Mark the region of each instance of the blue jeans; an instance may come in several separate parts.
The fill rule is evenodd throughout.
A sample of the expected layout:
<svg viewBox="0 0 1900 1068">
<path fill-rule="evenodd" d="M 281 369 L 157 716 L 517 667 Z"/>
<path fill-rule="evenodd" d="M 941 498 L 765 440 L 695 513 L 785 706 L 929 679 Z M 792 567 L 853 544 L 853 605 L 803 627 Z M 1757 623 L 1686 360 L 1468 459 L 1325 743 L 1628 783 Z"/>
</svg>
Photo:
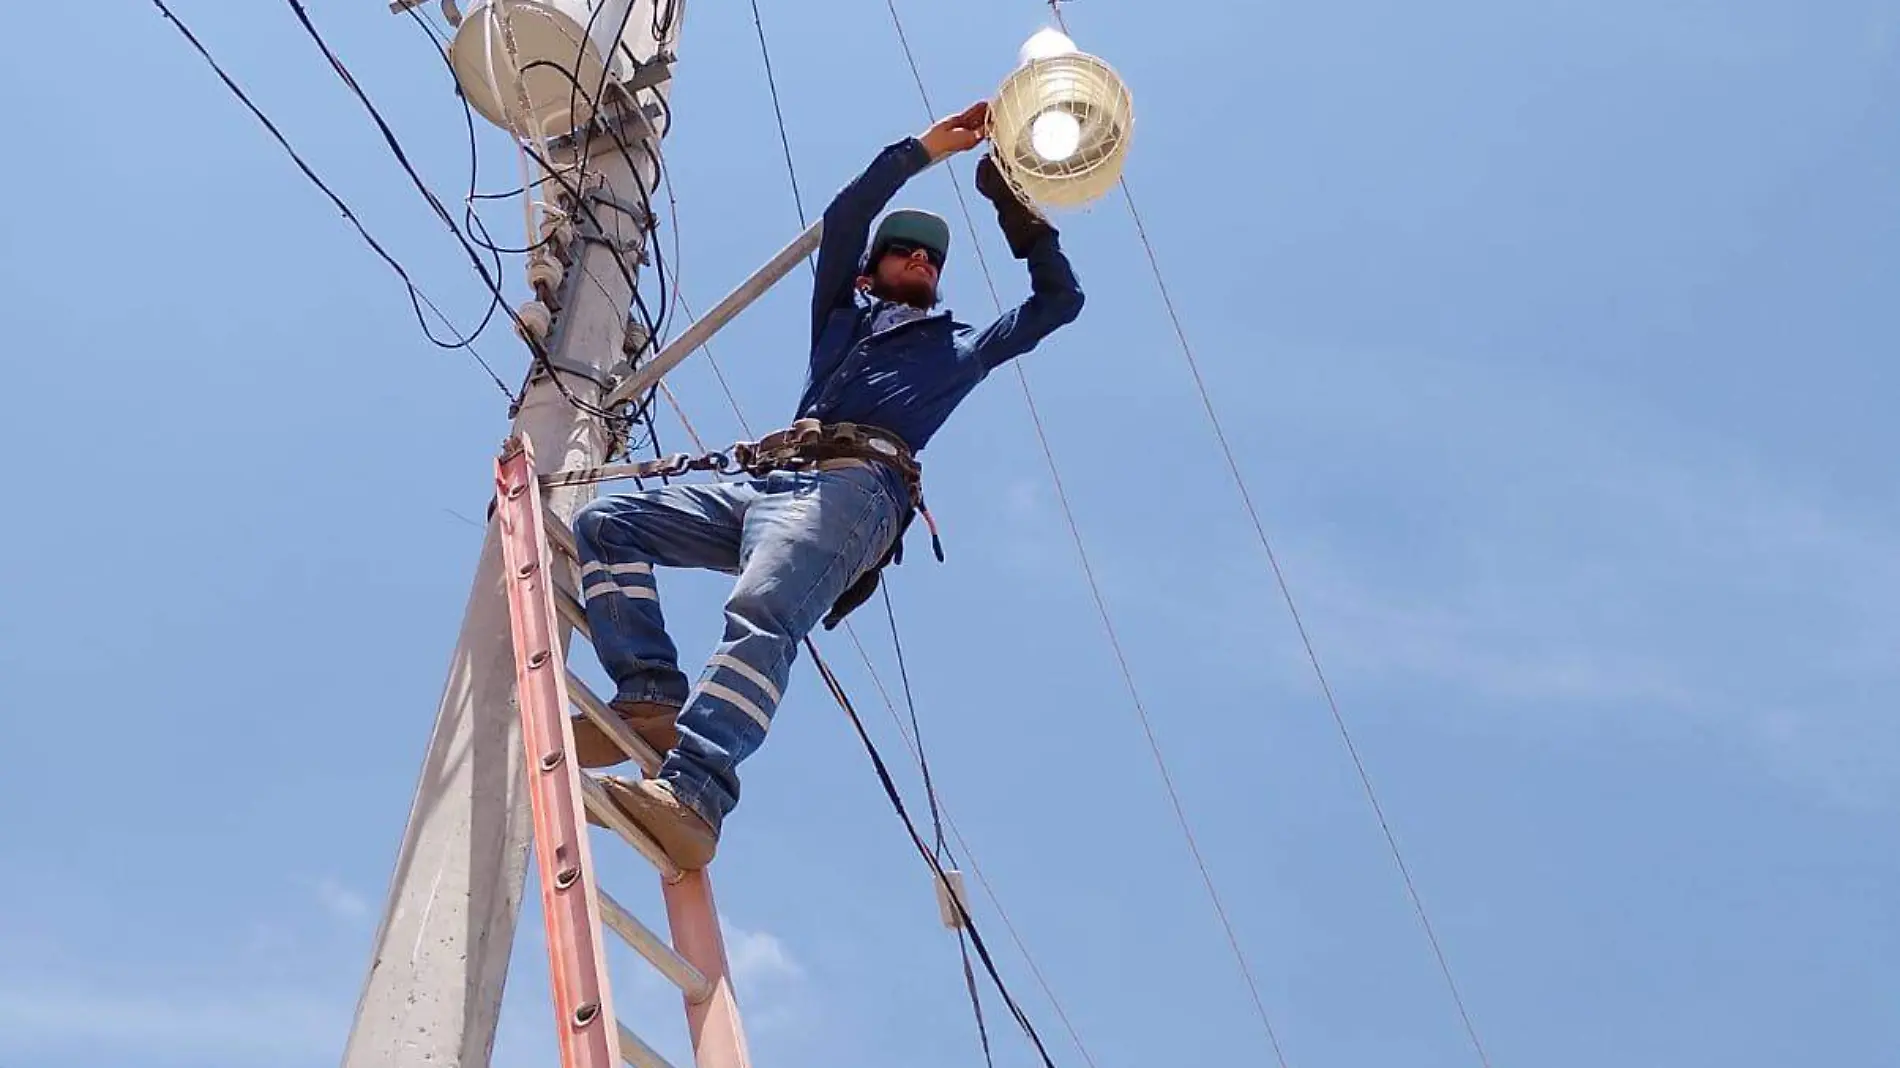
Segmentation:
<svg viewBox="0 0 1900 1068">
<path fill-rule="evenodd" d="M 850 583 L 881 560 L 908 506 L 902 480 L 883 466 L 866 464 L 822 472 L 774 473 L 754 481 L 674 486 L 595 499 L 574 517 L 583 596 L 597 654 L 617 688 L 616 699 L 681 705 L 678 747 L 666 756 L 658 776 L 717 830 L 739 799 L 738 764 L 760 747 L 787 684 L 798 645 Z M 724 639 L 690 692 L 664 621 L 653 572 L 655 566 L 701 568 L 739 576 L 725 607 Z"/>
</svg>

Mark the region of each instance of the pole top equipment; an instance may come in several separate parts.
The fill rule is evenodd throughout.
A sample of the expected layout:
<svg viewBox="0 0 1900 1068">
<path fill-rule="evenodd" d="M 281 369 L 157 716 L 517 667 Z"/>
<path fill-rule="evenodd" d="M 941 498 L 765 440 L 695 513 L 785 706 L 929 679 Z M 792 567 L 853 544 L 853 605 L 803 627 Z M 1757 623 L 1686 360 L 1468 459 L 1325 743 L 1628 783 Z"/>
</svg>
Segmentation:
<svg viewBox="0 0 1900 1068">
<path fill-rule="evenodd" d="M 584 0 L 482 0 L 462 18 L 449 51 L 456 78 L 472 107 L 488 121 L 524 139 L 556 139 L 590 123 L 605 88 L 628 80 L 640 66 L 621 32 L 649 32 L 646 19 L 628 17 L 637 0 L 606 0 L 592 5 Z M 528 102 L 525 115 L 520 101 L 524 94 Z"/>
</svg>

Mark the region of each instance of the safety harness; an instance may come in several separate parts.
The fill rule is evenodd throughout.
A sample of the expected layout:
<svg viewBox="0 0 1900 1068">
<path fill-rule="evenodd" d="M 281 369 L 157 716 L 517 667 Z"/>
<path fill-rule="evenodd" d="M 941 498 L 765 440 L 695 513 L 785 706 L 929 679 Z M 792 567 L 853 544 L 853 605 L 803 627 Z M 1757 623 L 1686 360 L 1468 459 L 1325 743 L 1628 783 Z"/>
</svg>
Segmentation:
<svg viewBox="0 0 1900 1068">
<path fill-rule="evenodd" d="M 821 470 L 838 461 L 866 461 L 883 465 L 900 475 L 909 494 L 898 530 L 885 554 L 841 594 L 822 622 L 828 631 L 875 593 L 884 567 L 902 562 L 903 539 L 914 517 L 921 513 L 931 534 L 933 553 L 940 562 L 946 558 L 936 525 L 924 502 L 921 466 L 912 449 L 899 437 L 881 429 L 854 423 L 826 423 L 810 418 L 796 420 L 791 427 L 767 435 L 756 442 L 737 442 L 727 449 L 696 456 L 683 453 L 643 461 L 556 472 L 541 478 L 544 489 L 624 479 L 672 478 L 695 472 L 761 477 L 776 471 L 799 472 Z"/>
</svg>

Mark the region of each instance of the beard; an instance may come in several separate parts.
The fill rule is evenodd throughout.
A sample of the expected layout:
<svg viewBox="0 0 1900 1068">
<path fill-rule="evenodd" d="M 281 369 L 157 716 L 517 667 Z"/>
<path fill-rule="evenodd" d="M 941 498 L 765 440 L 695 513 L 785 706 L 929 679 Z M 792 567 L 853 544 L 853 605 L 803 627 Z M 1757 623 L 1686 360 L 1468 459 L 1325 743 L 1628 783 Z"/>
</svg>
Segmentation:
<svg viewBox="0 0 1900 1068">
<path fill-rule="evenodd" d="M 893 283 L 877 280 L 869 290 L 873 296 L 883 300 L 904 304 L 923 310 L 934 308 L 937 303 L 937 296 L 934 285 L 925 281 L 905 278 Z"/>
</svg>

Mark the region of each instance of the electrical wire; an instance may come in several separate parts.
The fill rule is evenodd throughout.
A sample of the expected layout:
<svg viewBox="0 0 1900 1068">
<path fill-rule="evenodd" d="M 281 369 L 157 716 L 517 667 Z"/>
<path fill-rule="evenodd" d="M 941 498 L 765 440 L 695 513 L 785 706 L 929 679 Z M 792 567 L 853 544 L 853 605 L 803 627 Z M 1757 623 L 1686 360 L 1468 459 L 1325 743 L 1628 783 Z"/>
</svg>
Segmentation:
<svg viewBox="0 0 1900 1068">
<path fill-rule="evenodd" d="M 584 169 L 592 153 L 584 151 L 575 180 L 560 174 L 553 164 L 532 147 L 523 145 L 524 149 L 569 195 L 597 229 L 603 229 L 590 201 L 581 191 L 584 187 Z M 633 151 L 613 123 L 603 123 L 602 127 L 629 165 L 640 200 L 642 230 L 650 236 L 658 219 L 652 209 L 651 194 L 633 158 Z M 665 272 L 661 271 L 660 313 L 656 316 L 646 306 L 631 271 L 619 256 L 614 261 L 632 290 L 632 300 L 652 338 L 663 337 L 669 297 Z M 546 67 L 555 71 L 575 86 L 579 84 L 576 76 L 556 62 L 538 59 L 525 65 L 522 73 Z M 642 138 L 640 144 L 658 172 L 662 162 L 649 140 Z M 648 246 L 656 265 L 663 264 L 664 252 L 658 246 Z M 589 97 L 590 108 L 598 110 L 600 104 Z"/>
<path fill-rule="evenodd" d="M 1093 1057 L 1027 945 L 998 894 L 988 879 L 971 845 L 963 835 L 946 807 L 943 812 L 944 823 L 984 893 L 1031 972 L 1086 1064 L 1093 1068 L 1097 1068 Z M 925 757 L 893 700 L 867 650 L 848 618 L 843 625 L 896 728 L 914 757 L 921 763 Z"/>
<path fill-rule="evenodd" d="M 888 582 L 880 584 L 880 591 L 887 618 L 892 644 L 913 735 L 916 740 L 917 757 L 929 806 L 934 836 L 933 850 L 940 859 L 954 864 L 954 858 L 949 856 L 944 834 L 943 820 L 933 778 L 925 752 L 923 737 Z"/>
<path fill-rule="evenodd" d="M 940 818 L 943 825 L 936 830 L 941 843 L 943 828 L 947 828 L 1032 975 L 1088 1067 L 1097 1068 L 1094 1059 L 993 886 L 989 881 L 970 847 L 932 787 L 931 794 L 933 821 Z M 906 745 L 928 778 L 927 761 L 920 744 L 921 730 L 914 736 L 910 727 L 906 725 L 852 622 L 848 618 L 842 625 Z M 968 957 L 969 945 L 960 929 L 959 948 L 967 987 L 971 994 L 980 1039 L 988 1063 L 991 1057 L 990 1042 L 980 1003 L 975 992 L 975 977 Z M 719 384 L 742 433 L 749 439 L 755 436 L 708 343 L 700 347 Z M 691 323 L 698 321 L 674 278 L 680 307 Z M 908 700 L 909 694 L 908 674 L 902 663 L 894 614 L 892 615 L 893 645 L 898 650 Z M 696 433 L 686 424 L 696 448 L 703 452 L 707 449 Z M 890 610 L 889 588 L 885 589 L 886 608 Z M 912 702 L 912 724 L 917 722 Z"/>
<path fill-rule="evenodd" d="M 552 162 L 534 148 L 518 141 L 518 147 L 544 171 L 542 180 L 527 184 L 512 193 L 487 197 L 493 199 L 525 193 L 531 187 L 551 180 L 560 185 L 596 229 L 607 232 L 590 202 L 582 193 L 585 183 L 585 168 L 591 156 L 590 151 L 593 143 L 590 139 L 579 162 L 576 177 L 570 181 Z M 653 314 L 647 307 L 632 271 L 620 256 L 615 256 L 615 263 L 629 287 L 632 303 L 639 312 L 651 338 L 663 337 L 666 314 L 667 289 L 662 271 L 660 300 L 661 308 L 658 315 Z M 650 193 L 633 160 L 632 150 L 611 123 L 603 125 L 628 163 L 641 198 L 642 227 L 646 233 L 651 234 L 655 217 L 651 208 Z M 569 81 L 571 94 L 571 106 L 575 98 L 572 94 L 583 93 L 584 89 L 574 72 L 552 61 L 540 60 L 525 65 L 515 72 L 518 79 L 534 69 L 546 67 L 554 70 Z M 461 92 L 456 74 L 447 54 L 437 50 L 457 87 L 457 92 L 468 115 L 470 150 L 472 155 L 475 150 L 472 117 L 465 94 Z M 653 161 L 656 172 L 661 168 L 661 162 L 657 153 L 645 138 L 640 143 Z M 591 115 L 600 111 L 600 93 L 585 94 Z M 546 239 L 526 249 L 499 249 L 490 242 L 483 242 L 490 249 L 519 253 L 529 252 L 547 243 Z M 655 247 L 652 254 L 656 264 L 663 267 L 663 253 Z M 654 399 L 650 391 L 639 411 L 644 412 Z M 326 47 L 325 52 L 332 59 L 333 67 L 341 63 Z M 305 20 L 306 29 L 314 33 L 314 28 Z M 476 197 L 472 181 L 470 199 Z M 411 10 L 411 15 L 420 21 L 420 16 Z M 638 413 L 632 419 L 637 423 L 641 417 Z M 365 104 L 374 112 L 374 107 L 365 100 Z M 598 17 L 598 7 L 590 18 Z M 482 234 L 486 235 L 486 226 L 481 225 Z M 354 87 L 353 79 L 345 78 Z M 623 18 L 622 33 L 627 19 Z M 579 64 L 578 54 L 574 66 Z"/>
<path fill-rule="evenodd" d="M 750 0 L 764 68 L 794 202 L 801 230 L 809 226 L 798 181 L 786 123 L 758 0 Z M 807 256 L 808 266 L 812 266 L 812 257 Z"/>
<path fill-rule="evenodd" d="M 284 1 L 340 79 L 357 99 L 378 129 L 387 147 L 425 201 L 462 247 L 487 288 L 498 297 L 502 296 L 501 283 L 490 273 L 479 252 L 457 225 L 442 202 L 417 171 L 393 130 L 366 92 L 311 20 L 301 0 Z M 529 345 L 536 361 L 566 401 L 578 410 L 612 424 L 630 422 L 629 417 L 612 412 L 582 400 L 566 385 L 543 345 L 514 308 L 504 303 L 503 307 Z"/>
<path fill-rule="evenodd" d="M 479 156 L 473 109 L 458 81 L 453 81 L 457 98 L 462 107 L 468 148 L 469 166 L 468 190 L 463 203 L 463 224 L 473 242 L 494 254 L 493 270 L 498 277 L 502 273 L 501 254 L 529 254 L 552 243 L 555 235 L 551 232 L 531 245 L 521 248 L 506 247 L 496 244 L 485 223 L 474 207 L 479 183 Z M 430 40 L 434 48 L 441 53 L 444 63 L 452 69 L 452 63 L 447 52 L 448 44 L 437 29 L 412 6 L 403 11 Z M 482 325 L 485 329 L 502 299 L 498 292 Z"/>
<path fill-rule="evenodd" d="M 1144 735 L 1184 839 L 1230 947 L 1276 1061 L 1283 1068 L 1289 1064 L 1236 931 L 1195 836 L 1184 805 L 1167 764 L 1091 562 L 1024 368 L 1018 360 L 1013 365 L 1088 585 Z M 885 0 L 896 32 L 927 112 L 934 122 L 936 114 L 894 0 Z M 1004 307 L 978 240 L 975 224 L 960 185 L 952 171 L 952 181 L 973 244 L 978 250 L 978 262 L 999 315 Z"/>
<path fill-rule="evenodd" d="M 543 170 L 544 178 L 535 182 L 525 182 L 517 194 L 526 195 L 528 190 L 551 179 L 563 187 L 577 208 L 599 232 L 607 232 L 583 192 L 596 138 L 577 138 L 582 147 L 574 178 L 569 181 L 544 154 L 517 138 L 517 148 L 526 160 L 531 157 Z M 669 313 L 664 251 L 657 245 L 651 247 L 652 257 L 660 273 L 659 311 L 656 315 L 647 305 L 633 272 L 619 255 L 612 257 L 628 286 L 631 303 L 640 317 L 650 343 L 663 338 Z M 517 81 L 536 68 L 549 66 L 570 82 L 570 115 L 584 93 L 591 117 L 599 114 L 609 71 L 604 64 L 601 80 L 595 91 L 587 94 L 574 70 L 544 60 L 517 67 L 515 74 Z M 630 149 L 613 123 L 601 123 L 625 159 L 640 197 L 642 230 L 650 236 L 657 221 L 649 190 Z M 547 245 L 555 236 L 552 232 L 531 246 L 517 249 L 495 245 L 473 206 L 477 182 L 472 162 L 470 191 L 464 205 L 464 218 L 475 242 L 494 252 L 529 253 Z M 630 427 L 642 426 L 656 458 L 664 454 L 651 412 L 657 393 L 650 389 L 630 416 L 608 416 L 625 420 L 628 430 L 625 447 L 627 456 L 639 447 Z M 476 151 L 471 110 L 446 53 L 438 50 L 462 101 L 468 128 L 471 159 Z M 591 15 L 572 67 L 579 68 L 595 21 L 603 7 L 596 7 Z M 652 162 L 656 173 L 664 175 L 664 165 L 649 138 L 639 140 Z M 669 33 L 675 13 L 670 6 L 664 24 L 654 23 L 657 40 L 664 41 Z M 616 41 L 622 40 L 632 10 L 628 6 L 617 29 Z M 583 267 L 583 271 L 606 296 L 606 288 Z M 412 9 L 411 13 L 433 37 L 437 36 Z M 664 94 L 655 93 L 665 111 Z"/>
<path fill-rule="evenodd" d="M 1239 498 L 1247 514 L 1284 603 L 1293 622 L 1332 719 L 1374 815 L 1467 1036 L 1484 1068 L 1490 1068 L 1490 1059 L 1450 967 L 1448 959 L 1344 715 L 1335 692 L 1323 668 L 1310 633 L 1246 482 L 1234 451 L 1215 406 L 1144 221 L 1125 175 L 1118 183 L 1185 362 Z M 1060 0 L 1048 0 L 1054 19 L 1065 35 L 1069 33 Z"/>
<path fill-rule="evenodd" d="M 910 722 L 910 731 L 928 805 L 933 831 L 932 852 L 941 866 L 952 869 L 958 866 L 946 841 L 943 813 L 923 741 L 923 735 L 908 671 L 889 582 L 879 585 Z M 966 932 L 960 926 L 957 930 L 960 956 L 965 983 L 986 1065 L 994 1068 L 994 1059 L 980 995 L 970 961 Z"/>
<path fill-rule="evenodd" d="M 320 190 L 375 254 L 394 272 L 405 287 L 423 333 L 431 343 L 443 348 L 466 350 L 513 406 L 519 402 L 517 396 L 473 346 L 474 334 L 464 335 L 415 282 L 403 266 L 369 231 L 358 215 L 311 166 L 294 147 L 283 132 L 228 73 L 186 23 L 161 0 L 151 0 L 158 11 L 181 34 L 226 87 L 266 130 L 308 180 Z M 422 313 L 425 306 L 457 337 L 451 342 L 436 338 Z"/>
<path fill-rule="evenodd" d="M 645 442 L 650 444 L 656 457 L 663 455 L 657 427 L 652 419 L 652 408 L 658 393 L 650 389 L 643 400 L 626 416 L 597 409 L 588 413 L 609 422 L 611 427 L 616 421 L 623 426 L 626 433 L 624 451 L 628 456 L 640 447 L 641 440 L 633 434 L 632 427 L 644 427 Z M 582 191 L 585 179 L 578 176 L 575 181 L 568 180 L 552 162 L 524 142 L 517 141 L 517 148 L 526 156 L 532 157 L 543 170 L 544 177 L 538 182 L 526 183 L 517 192 L 524 196 L 530 187 L 552 180 L 562 187 L 576 207 L 603 234 L 608 232 Z M 657 317 L 648 309 L 634 275 L 621 256 L 615 255 L 612 259 L 628 285 L 631 302 L 640 315 L 650 340 L 663 334 L 666 309 L 667 287 L 665 281 L 665 266 L 663 253 L 656 247 L 653 251 L 656 265 L 661 271 L 661 310 Z M 642 199 L 642 229 L 650 236 L 654 217 L 647 188 L 632 157 L 631 151 L 614 127 L 610 123 L 606 128 L 627 161 Z M 472 201 L 476 198 L 475 187 L 478 182 L 476 164 L 471 162 L 470 194 L 464 206 L 465 220 L 472 223 L 471 231 L 479 231 L 479 236 L 471 235 L 474 240 L 493 251 L 528 252 L 552 239 L 553 235 L 528 249 L 503 249 L 487 239 L 486 226 L 473 211 Z M 464 109 L 468 132 L 471 160 L 475 160 L 476 148 L 471 108 L 458 83 L 456 91 Z M 517 77 L 538 66 L 548 66 L 566 76 L 575 92 L 580 90 L 578 78 L 558 65 L 547 61 L 537 61 L 517 72 Z M 565 397 L 586 411 L 565 387 L 558 377 L 552 375 L 550 363 L 550 375 Z M 581 271 L 607 296 L 606 289 L 584 264 L 582 259 Z M 647 141 L 643 139 L 642 143 L 653 160 L 657 172 L 661 165 L 658 155 Z M 454 81 L 455 73 L 446 53 L 436 49 Z M 598 102 L 591 94 L 588 99 L 591 110 L 598 111 Z M 340 61 L 331 54 L 333 66 L 340 66 Z M 409 13 L 421 23 L 420 17 L 413 10 Z M 386 130 L 386 139 L 394 135 L 387 133 L 386 124 L 378 123 Z M 364 99 L 365 104 L 374 112 L 374 106 Z M 584 156 L 580 164 L 584 172 L 586 160 Z M 306 22 L 306 28 L 314 33 L 314 28 Z M 429 29 L 427 22 L 422 22 L 425 31 Z M 354 82 L 346 76 L 346 82 Z M 396 150 L 401 159 L 399 146 Z"/>
<path fill-rule="evenodd" d="M 889 583 L 880 585 L 905 693 L 911 716 L 912 726 L 918 740 L 916 750 L 933 826 L 934 842 L 929 858 L 947 892 L 948 882 L 942 882 L 944 865 L 954 866 L 954 858 L 950 855 L 945 838 L 940 805 L 929 766 L 922 747 L 922 736 L 889 590 Z M 809 226 L 804 206 L 768 42 L 757 0 L 751 1 L 758 41 L 782 148 L 786 169 L 801 230 Z M 993 1054 L 980 996 L 969 957 L 970 941 L 975 932 L 960 925 L 957 929 L 959 952 L 967 992 L 986 1064 L 994 1068 Z M 998 985 L 1013 1012 L 1041 1051 L 1042 1042 L 997 978 Z M 881 760 L 860 723 L 860 733 L 875 763 L 881 768 Z M 815 260 L 808 254 L 805 262 L 815 276 Z M 855 714 L 844 700 L 839 690 L 841 702 L 855 720 Z M 964 908 L 959 901 L 957 910 Z M 725 380 L 719 376 L 723 388 Z"/>
<path fill-rule="evenodd" d="M 1490 1068 L 1490 1061 L 1414 879 L 1331 684 L 1322 667 L 1310 633 L 1245 481 L 1226 432 L 1217 414 L 1150 241 L 1125 179 L 1120 184 L 1166 309 L 1227 466 L 1283 600 L 1286 605 L 1335 726 L 1368 801 L 1466 1033 L 1483 1067 Z"/>
<path fill-rule="evenodd" d="M 858 727 L 861 738 L 887 790 L 899 816 L 903 819 L 912 836 L 913 840 L 924 852 L 925 859 L 929 862 L 936 871 L 940 880 L 944 878 L 944 872 L 938 861 L 938 856 L 948 856 L 947 846 L 944 841 L 940 806 L 934 791 L 934 787 L 930 787 L 933 822 L 937 838 L 937 845 L 934 851 L 925 848 L 922 841 L 903 806 L 901 796 L 896 792 L 894 783 L 890 777 L 888 771 L 869 736 L 864 730 L 862 723 L 857 717 L 848 697 L 835 677 L 831 675 L 829 668 L 820 661 L 820 670 L 826 677 L 828 685 L 832 690 L 834 695 Z M 1045 1065 L 1053 1065 L 1043 1044 L 1033 1025 L 1018 1006 L 1009 992 L 1006 985 L 997 971 L 988 951 L 975 927 L 974 919 L 967 914 L 961 902 L 957 900 L 956 907 L 961 914 L 968 934 L 968 943 L 964 942 L 960 931 L 960 947 L 963 952 L 963 962 L 967 982 L 972 988 L 971 992 L 974 998 L 974 978 L 968 957 L 968 950 L 970 945 L 974 945 L 978 955 L 996 986 L 1021 1026 L 1037 1047 Z M 669 389 L 666 394 L 669 402 L 673 404 L 690 436 L 697 442 L 698 436 L 684 416 L 677 403 L 673 398 Z M 986 1060 L 990 1055 L 989 1042 L 986 1029 L 981 1016 L 980 1002 L 977 1007 L 978 1024 L 982 1037 Z M 360 89 L 342 68 L 340 62 L 330 53 L 332 64 L 338 68 L 339 73 L 352 88 L 358 92 L 359 98 L 363 96 Z M 737 409 L 736 401 L 732 398 L 729 385 L 725 381 L 723 374 L 719 375 L 722 388 L 726 392 L 729 402 L 734 403 L 735 413 Z M 400 148 L 393 143 L 393 133 L 388 132 L 387 126 L 379 121 L 379 124 L 384 130 L 387 139 L 392 141 L 392 149 L 398 152 L 400 160 Z M 549 176 L 560 181 L 560 177 L 543 160 L 543 165 Z M 433 195 L 428 193 L 418 177 L 411 172 L 411 176 L 433 201 Z M 816 646 L 808 642 L 810 648 L 815 659 L 819 658 Z M 654 158 L 657 172 L 663 173 L 657 154 Z M 795 198 L 797 197 L 795 170 L 792 174 Z M 905 673 L 905 683 L 907 694 L 909 689 L 907 669 L 903 669 Z M 649 218 L 651 218 L 650 199 L 646 201 Z M 625 143 L 620 141 L 619 146 L 624 153 L 627 149 Z M 641 181 L 643 198 L 649 194 Z M 892 620 L 893 632 L 895 641 L 895 619 L 893 614 Z M 306 21 L 306 27 L 315 36 L 314 27 L 310 27 Z M 788 168 L 791 163 L 788 146 L 787 155 Z M 887 610 L 889 606 L 889 597 L 887 589 L 886 596 Z M 578 80 L 570 74 L 570 80 L 578 84 Z M 364 102 L 366 106 L 373 108 L 365 97 Z M 471 188 L 470 200 L 474 199 L 473 189 Z M 802 201 L 798 206 L 802 216 Z M 662 267 L 662 280 L 666 277 Z M 448 222 L 452 230 L 454 223 Z M 295 7 L 295 0 L 291 0 L 293 7 Z M 913 705 L 913 726 L 914 724 L 914 703 Z M 649 145 L 648 152 L 653 152 Z M 1020 937 L 1017 944 L 1021 946 Z M 438 206 L 440 201 L 434 201 Z M 617 134 L 615 140 L 619 142 Z M 325 51 L 329 53 L 326 46 Z M 1014 931 L 1012 926 L 1012 936 Z M 675 211 L 677 206 L 675 202 Z M 928 772 L 926 767 L 926 776 Z"/>
<path fill-rule="evenodd" d="M 946 870 L 927 844 L 909 814 L 889 770 L 848 695 L 810 637 L 804 643 L 827 687 L 854 727 L 893 808 L 905 827 L 916 849 L 931 869 L 940 883 L 948 883 Z M 1054 1068 L 1054 1063 L 1039 1033 L 1010 992 L 1007 984 L 1002 978 L 974 920 L 957 894 L 947 894 L 947 898 L 951 903 L 992 983 L 1022 1030 L 1034 1046 L 1045 1068 Z"/>
</svg>

